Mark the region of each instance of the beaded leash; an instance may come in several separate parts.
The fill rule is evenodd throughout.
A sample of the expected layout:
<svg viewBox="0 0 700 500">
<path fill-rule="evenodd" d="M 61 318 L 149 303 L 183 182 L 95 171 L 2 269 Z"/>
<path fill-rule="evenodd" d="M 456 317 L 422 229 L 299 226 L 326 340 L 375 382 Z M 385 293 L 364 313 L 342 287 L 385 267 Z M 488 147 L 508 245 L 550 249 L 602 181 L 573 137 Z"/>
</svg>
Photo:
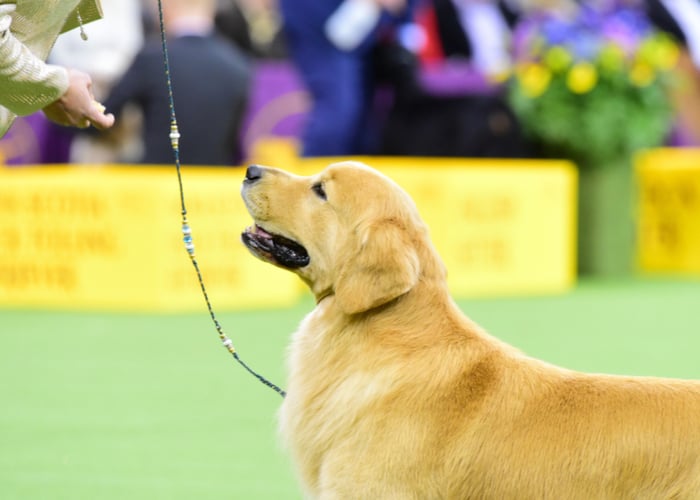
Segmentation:
<svg viewBox="0 0 700 500">
<path fill-rule="evenodd" d="M 162 48 L 170 111 L 170 139 L 173 152 L 179 187 L 183 238 L 186 250 L 194 267 L 209 314 L 213 322 L 222 344 L 239 364 L 262 383 L 285 398 L 286 392 L 278 386 L 271 382 L 248 366 L 239 356 L 231 340 L 224 332 L 215 314 L 208 295 L 200 268 L 195 256 L 195 249 L 191 229 L 188 222 L 181 171 L 179 144 L 180 135 L 177 124 L 173 94 L 164 22 L 163 17 L 162 0 L 158 0 L 158 10 Z"/>
</svg>

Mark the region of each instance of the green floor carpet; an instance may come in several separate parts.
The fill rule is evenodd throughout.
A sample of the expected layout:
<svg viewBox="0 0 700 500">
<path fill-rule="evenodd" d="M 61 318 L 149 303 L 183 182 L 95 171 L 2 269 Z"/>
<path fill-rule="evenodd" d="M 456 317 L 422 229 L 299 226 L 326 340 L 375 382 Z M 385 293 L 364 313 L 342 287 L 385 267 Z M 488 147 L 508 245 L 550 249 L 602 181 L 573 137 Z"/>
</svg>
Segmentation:
<svg viewBox="0 0 700 500">
<path fill-rule="evenodd" d="M 0 310 L 0 498 L 7 500 L 114 499 L 142 500 L 212 499 L 273 500 L 301 499 L 288 460 L 278 443 L 274 418 L 281 398 L 246 374 L 222 348 L 206 314 L 170 315 L 138 315 Z M 464 311 L 495 335 L 534 356 L 575 369 L 598 372 L 700 378 L 700 282 L 634 280 L 614 283 L 584 282 L 570 293 L 559 296 L 459 301 Z M 312 305 L 308 300 L 293 309 L 220 314 L 220 321 L 245 360 L 274 381 L 284 385 L 284 350 L 289 335 Z"/>
</svg>

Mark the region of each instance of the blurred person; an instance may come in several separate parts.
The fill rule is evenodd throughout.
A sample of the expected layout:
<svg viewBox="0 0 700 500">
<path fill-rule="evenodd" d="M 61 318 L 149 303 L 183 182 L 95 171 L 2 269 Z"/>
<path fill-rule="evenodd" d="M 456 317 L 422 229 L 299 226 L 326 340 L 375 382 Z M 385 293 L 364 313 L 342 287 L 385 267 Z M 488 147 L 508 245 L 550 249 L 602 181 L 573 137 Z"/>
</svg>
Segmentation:
<svg viewBox="0 0 700 500">
<path fill-rule="evenodd" d="M 235 44 L 253 58 L 260 59 L 281 59 L 287 56 L 286 45 L 282 31 L 282 26 L 277 0 L 221 0 L 219 6 L 215 20 L 217 29 L 225 36 L 232 40 Z"/>
<path fill-rule="evenodd" d="M 60 34 L 82 26 L 101 17 L 101 8 L 98 0 L 32 0 L 12 1 L 0 0 L 0 138 L 6 133 L 16 116 L 28 115 L 41 109 L 48 119 L 61 125 L 85 128 L 92 125 L 100 129 L 112 127 L 115 116 L 106 113 L 93 97 L 91 77 L 83 71 L 45 63 L 51 48 Z"/>
<path fill-rule="evenodd" d="M 386 39 L 395 36 L 399 27 L 409 21 L 415 0 L 280 0 L 280 6 L 289 53 L 311 98 L 311 107 L 302 137 L 301 155 L 306 156 L 340 156 L 372 153 L 377 146 L 378 132 L 372 118 L 372 104 L 376 84 L 373 63 L 374 50 Z"/>
<path fill-rule="evenodd" d="M 520 125 L 495 80 L 509 73 L 511 65 L 510 31 L 519 14 L 503 2 L 499 5 L 489 0 L 430 0 L 422 5 L 419 20 L 427 35 L 429 49 L 415 57 L 408 53 L 383 63 L 384 68 L 394 65 L 393 73 L 394 99 L 383 129 L 380 154 L 399 156 L 493 157 L 523 157 L 529 155 Z M 439 75 L 430 79 L 426 75 Z"/>
<path fill-rule="evenodd" d="M 247 106 L 251 73 L 249 61 L 235 46 L 215 32 L 214 19 L 217 0 L 167 0 L 162 5 L 168 43 L 170 70 L 180 134 L 181 160 L 183 164 L 204 165 L 231 165 L 240 160 L 240 135 L 241 123 Z M 134 104 L 142 114 L 142 138 L 143 154 L 135 161 L 151 164 L 170 164 L 174 159 L 169 137 L 170 123 L 170 108 L 160 40 L 153 39 L 148 41 L 121 78 L 115 84 L 105 102 L 105 106 L 119 116 L 129 104 Z"/>
</svg>

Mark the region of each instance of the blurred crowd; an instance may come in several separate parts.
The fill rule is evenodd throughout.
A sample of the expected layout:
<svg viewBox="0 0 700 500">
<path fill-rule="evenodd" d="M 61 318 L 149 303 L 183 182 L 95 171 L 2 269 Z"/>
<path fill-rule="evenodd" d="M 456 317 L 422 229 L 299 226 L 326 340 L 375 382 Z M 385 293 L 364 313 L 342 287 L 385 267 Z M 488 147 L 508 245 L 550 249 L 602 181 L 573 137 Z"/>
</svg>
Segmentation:
<svg viewBox="0 0 700 500">
<path fill-rule="evenodd" d="M 594 3 L 604 9 L 619 6 L 638 13 L 653 29 L 667 34 L 679 47 L 673 70 L 679 78 L 666 97 L 675 110 L 673 128 L 665 141 L 683 145 L 700 145 L 700 0 L 486 0 L 162 0 L 177 118 L 182 135 L 181 159 L 184 164 L 209 165 L 239 165 L 252 153 L 242 143 L 260 66 L 287 63 L 294 71 L 307 97 L 302 129 L 294 140 L 300 156 L 403 155 L 487 157 L 522 157 L 536 155 L 505 89 L 518 64 L 513 41 L 522 23 L 545 14 L 566 19 Z M 171 105 L 163 72 L 160 21 L 156 0 L 101 0 L 105 18 L 87 26 L 87 42 L 76 29 L 60 36 L 49 57 L 50 62 L 91 74 L 95 98 L 116 116 L 116 125 L 107 131 L 54 128 L 51 132 L 70 141 L 69 161 L 77 163 L 108 163 L 117 162 L 167 164 L 173 162 L 169 141 Z"/>
</svg>

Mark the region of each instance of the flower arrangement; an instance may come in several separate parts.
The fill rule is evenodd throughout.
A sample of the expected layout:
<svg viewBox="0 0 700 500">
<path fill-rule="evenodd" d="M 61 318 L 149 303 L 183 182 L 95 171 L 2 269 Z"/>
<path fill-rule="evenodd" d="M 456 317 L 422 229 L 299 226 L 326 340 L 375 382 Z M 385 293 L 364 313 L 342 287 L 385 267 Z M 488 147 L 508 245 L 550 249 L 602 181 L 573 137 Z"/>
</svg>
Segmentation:
<svg viewBox="0 0 700 500">
<path fill-rule="evenodd" d="M 672 71 L 678 58 L 678 47 L 668 36 L 654 30 L 642 11 L 619 1 L 600 1 L 583 4 L 573 15 L 539 13 L 525 20 L 515 29 L 514 38 L 515 69 L 508 85 L 509 101 L 527 133 L 541 146 L 545 155 L 570 158 L 586 166 L 604 163 L 608 159 L 633 154 L 637 149 L 661 145 L 671 128 L 673 113 L 667 91 L 672 83 Z"/>
</svg>

